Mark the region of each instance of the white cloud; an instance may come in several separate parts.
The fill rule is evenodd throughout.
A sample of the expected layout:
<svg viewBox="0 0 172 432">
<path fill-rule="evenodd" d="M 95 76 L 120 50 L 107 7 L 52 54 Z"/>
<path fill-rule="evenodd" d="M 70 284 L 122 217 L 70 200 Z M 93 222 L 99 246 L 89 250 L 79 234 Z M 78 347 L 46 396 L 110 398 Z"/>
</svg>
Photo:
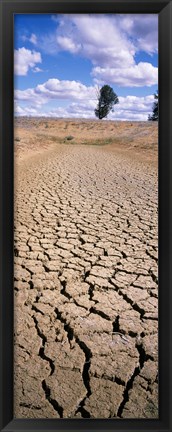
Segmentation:
<svg viewBox="0 0 172 432">
<path fill-rule="evenodd" d="M 14 93 L 15 97 L 15 101 L 19 101 L 18 100 L 29 103 L 32 103 L 39 107 L 40 106 L 48 102 L 48 97 L 47 99 L 44 95 L 38 94 L 40 95 L 36 94 L 36 88 L 31 88 L 24 90 L 17 89 Z"/>
<path fill-rule="evenodd" d="M 25 115 L 25 112 L 21 106 L 19 106 L 15 101 L 14 107 L 14 111 L 15 115 L 22 115 L 20 116 Z"/>
<path fill-rule="evenodd" d="M 36 35 L 32 33 L 30 38 L 29 39 L 30 42 L 35 45 L 37 44 L 37 36 Z"/>
<path fill-rule="evenodd" d="M 15 115 L 20 116 L 27 116 L 29 115 L 33 116 L 37 116 L 37 108 L 36 108 L 32 106 L 23 107 L 21 106 L 15 101 L 14 106 L 14 111 Z"/>
<path fill-rule="evenodd" d="M 59 36 L 57 37 L 57 41 L 58 45 L 62 48 L 61 49 L 68 51 L 72 53 L 76 53 L 80 50 L 81 46 L 81 44 L 76 44 L 68 37 L 63 36 Z"/>
<path fill-rule="evenodd" d="M 107 14 L 67 15 L 57 16 L 52 17 L 54 21 L 58 21 L 56 32 L 48 35 L 44 35 L 41 42 L 41 47 L 52 54 L 61 50 L 87 58 L 92 62 L 93 68 L 92 72 L 95 82 L 105 82 L 123 86 L 150 86 L 158 83 L 158 68 L 153 66 L 151 62 L 136 62 L 135 57 L 138 52 L 143 51 L 150 55 L 157 53 L 158 47 L 158 15 L 142 14 L 143 15 L 112 14 Z"/>
<path fill-rule="evenodd" d="M 136 82 L 135 86 L 149 86 L 157 83 L 158 68 L 153 66 L 150 61 L 137 63 L 134 56 L 141 51 L 151 55 L 158 52 L 158 14 L 102 14 L 85 14 L 79 15 L 68 14 L 65 15 L 53 15 L 52 18 L 57 23 L 57 27 L 56 31 L 39 37 L 33 32 L 30 37 L 23 36 L 24 39 L 29 41 L 35 45 L 39 45 L 40 49 L 48 53 L 53 55 L 62 50 L 70 53 L 88 58 L 93 63 L 93 74 L 95 81 L 100 80 L 101 83 L 106 79 L 109 84 L 113 83 L 117 85 L 132 86 L 136 77 Z M 119 70 L 123 77 L 119 81 Z M 26 74 L 24 67 L 22 75 Z M 128 77 L 133 74 L 133 79 Z M 149 71 L 152 76 L 148 77 Z M 16 66 L 17 71 L 20 69 Z M 111 73 L 108 72 L 111 68 Z"/>
<path fill-rule="evenodd" d="M 37 45 L 38 41 L 38 39 L 36 35 L 36 34 L 33 33 L 29 36 L 25 34 L 21 35 L 20 37 L 23 42 L 27 42 L 28 41 L 34 45 Z"/>
<path fill-rule="evenodd" d="M 52 33 L 46 34 L 46 33 L 38 39 L 38 42 L 40 50 L 41 50 L 47 54 L 52 55 L 56 55 L 58 51 L 57 36 L 56 32 L 54 32 Z"/>
<path fill-rule="evenodd" d="M 35 51 L 31 51 L 23 47 L 16 50 L 14 50 L 14 71 L 16 75 L 24 76 L 28 74 L 29 68 L 32 68 L 36 65 L 34 64 L 40 63 L 42 62 L 41 55 L 40 53 Z"/>
<path fill-rule="evenodd" d="M 40 37 L 33 33 L 28 40 L 34 44 L 39 46 L 41 50 L 49 54 L 53 55 L 60 51 L 65 51 L 74 55 L 79 55 L 90 60 L 93 66 L 92 75 L 94 78 L 95 82 L 105 82 L 123 86 L 150 86 L 158 83 L 158 68 L 151 64 L 151 57 L 149 62 L 136 62 L 136 54 L 142 51 L 151 56 L 158 51 L 158 15 L 154 14 L 76 14 L 66 14 L 64 15 L 53 15 L 52 18 L 57 24 L 56 31 L 44 35 Z"/>
<path fill-rule="evenodd" d="M 78 99 L 77 101 L 71 101 L 67 107 L 60 107 L 60 106 L 55 109 L 50 108 L 46 105 L 42 108 L 41 104 L 36 103 L 32 93 L 28 91 L 27 99 L 22 99 L 20 103 L 24 103 L 26 100 L 31 104 L 24 107 L 18 104 L 16 100 L 16 115 L 24 115 L 41 116 L 52 117 L 75 118 L 90 118 L 95 119 L 94 109 L 96 108 L 97 103 L 97 99 L 86 99 L 82 101 Z M 147 95 L 149 96 L 141 97 L 132 96 L 120 97 L 119 95 L 119 104 L 114 106 L 114 112 L 109 113 L 108 119 L 117 120 L 147 120 L 148 116 L 152 111 L 152 107 L 154 100 L 154 95 Z M 28 98 L 30 93 L 30 99 Z M 45 105 L 45 99 L 44 102 Z"/>
<path fill-rule="evenodd" d="M 35 86 L 37 87 L 24 90 L 19 90 L 19 89 L 15 91 L 15 98 L 19 100 L 31 102 L 38 105 L 44 104 L 53 99 L 59 100 L 60 99 L 85 100 L 96 99 L 96 90 L 93 86 L 88 87 L 81 83 L 76 81 L 72 81 L 64 80 L 61 81 L 57 79 L 50 79 L 42 84 Z"/>
<path fill-rule="evenodd" d="M 96 78 L 96 82 L 99 83 L 107 82 L 113 83 L 119 86 L 127 87 L 131 86 L 132 87 L 151 86 L 157 84 L 158 80 L 158 68 L 156 68 L 149 63 L 142 62 L 133 65 L 128 68 L 122 68 L 124 69 L 105 67 L 106 68 L 97 67 L 93 68 L 92 75 Z"/>
<path fill-rule="evenodd" d="M 143 15 L 140 14 L 136 15 L 119 15 L 119 24 L 121 31 L 124 31 L 129 38 L 132 39 L 136 48 L 136 51 L 142 50 L 149 54 L 158 53 L 158 15 L 154 14 L 147 14 Z"/>
<path fill-rule="evenodd" d="M 76 52 L 80 52 L 81 55 L 90 59 L 94 65 L 102 65 L 117 66 L 126 61 L 130 65 L 134 63 L 133 57 L 135 50 L 133 43 L 127 39 L 124 33 L 120 32 L 117 25 L 115 25 L 111 17 L 103 15 L 71 15 L 63 17 L 63 25 L 60 25 L 57 30 L 57 35 L 58 49 L 63 49 L 68 50 L 68 46 L 63 43 L 67 38 L 69 47 L 71 45 Z"/>
<path fill-rule="evenodd" d="M 119 104 L 115 106 L 114 111 L 114 112 L 109 115 L 109 118 L 113 119 L 118 118 L 124 120 L 147 120 L 149 112 L 150 113 L 151 113 L 154 100 L 154 96 L 153 95 L 143 96 L 145 97 L 132 96 L 128 95 L 130 96 L 123 97 L 119 97 Z"/>
<path fill-rule="evenodd" d="M 36 67 L 33 69 L 32 70 L 34 73 L 43 72 L 43 70 L 41 68 L 37 67 Z"/>
</svg>

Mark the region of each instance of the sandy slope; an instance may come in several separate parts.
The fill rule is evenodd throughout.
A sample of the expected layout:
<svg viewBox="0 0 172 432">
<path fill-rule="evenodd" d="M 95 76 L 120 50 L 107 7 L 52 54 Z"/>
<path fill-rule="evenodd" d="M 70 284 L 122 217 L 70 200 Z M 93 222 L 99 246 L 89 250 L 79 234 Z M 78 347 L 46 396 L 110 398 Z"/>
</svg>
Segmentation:
<svg viewBox="0 0 172 432">
<path fill-rule="evenodd" d="M 21 120 L 15 130 L 18 139 L 15 143 L 16 158 L 15 169 L 15 395 L 15 416 L 38 418 L 80 417 L 105 418 L 115 417 L 130 418 L 158 418 L 158 391 L 157 374 L 158 370 L 157 327 L 158 312 L 157 263 L 157 126 L 151 123 L 131 123 L 30 120 Z M 75 138 L 69 141 L 66 137 L 71 135 Z"/>
</svg>

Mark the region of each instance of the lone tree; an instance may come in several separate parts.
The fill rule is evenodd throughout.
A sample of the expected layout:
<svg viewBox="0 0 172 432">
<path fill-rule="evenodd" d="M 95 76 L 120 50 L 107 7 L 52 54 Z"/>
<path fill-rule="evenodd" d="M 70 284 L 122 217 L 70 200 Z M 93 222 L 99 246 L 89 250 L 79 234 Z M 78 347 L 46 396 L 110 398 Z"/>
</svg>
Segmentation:
<svg viewBox="0 0 172 432">
<path fill-rule="evenodd" d="M 153 111 L 151 116 L 150 114 L 148 117 L 149 122 L 150 121 L 158 121 L 158 90 L 154 95 L 155 102 L 154 102 L 152 110 Z"/>
<path fill-rule="evenodd" d="M 100 119 L 107 117 L 110 111 L 113 111 L 113 106 L 118 103 L 119 103 L 118 97 L 111 87 L 109 85 L 105 85 L 99 90 L 98 95 L 98 104 L 96 109 L 95 110 L 95 115 Z"/>
</svg>

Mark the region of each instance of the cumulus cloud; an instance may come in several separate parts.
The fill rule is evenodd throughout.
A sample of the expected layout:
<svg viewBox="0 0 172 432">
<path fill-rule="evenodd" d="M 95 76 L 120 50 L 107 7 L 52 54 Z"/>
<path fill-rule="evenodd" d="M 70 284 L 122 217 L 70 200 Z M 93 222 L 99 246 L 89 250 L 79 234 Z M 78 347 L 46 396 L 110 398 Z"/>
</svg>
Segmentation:
<svg viewBox="0 0 172 432">
<path fill-rule="evenodd" d="M 70 15 L 64 17 L 60 27 L 56 30 L 61 34 L 57 36 L 58 48 L 67 50 L 67 46 L 65 47 L 64 43 L 67 37 L 69 46 L 70 45 L 78 52 L 82 55 L 90 59 L 94 65 L 99 65 L 103 66 L 109 64 L 109 66 L 118 65 L 126 61 L 130 65 L 134 63 L 133 57 L 135 50 L 133 43 L 127 39 L 125 35 L 121 32 L 110 17 L 103 15 Z"/>
<path fill-rule="evenodd" d="M 31 42 L 40 46 L 40 49 L 50 54 L 55 54 L 60 51 L 64 51 L 87 58 L 92 62 L 93 67 L 92 74 L 95 82 L 105 82 L 123 86 L 149 86 L 157 84 L 158 68 L 152 65 L 151 61 L 137 63 L 135 59 L 136 54 L 142 51 L 150 55 L 158 52 L 158 16 L 153 14 L 142 14 L 137 15 L 129 14 L 95 14 L 67 15 L 53 15 L 52 18 L 57 23 L 57 27 L 56 31 L 44 35 L 39 38 L 33 33 L 28 39 Z M 118 77 L 122 74 L 121 81 Z"/>
<path fill-rule="evenodd" d="M 135 15 L 119 15 L 118 23 L 120 28 L 130 39 L 132 38 L 134 44 L 137 51 L 144 51 L 149 54 L 158 53 L 158 16 L 155 14 L 147 14 L 143 15 L 139 14 Z"/>
<path fill-rule="evenodd" d="M 63 50 L 74 56 L 79 56 L 89 59 L 92 65 L 91 75 L 93 79 L 93 85 L 88 86 L 74 80 L 60 80 L 56 78 L 52 78 L 34 87 L 15 91 L 16 107 L 16 115 L 22 115 L 88 118 L 95 118 L 94 112 L 97 102 L 96 85 L 108 84 L 121 87 L 150 87 L 158 83 L 158 68 L 151 63 L 151 56 L 158 51 L 158 19 L 157 15 L 106 14 L 68 15 L 54 15 L 52 19 L 56 22 L 56 30 L 50 34 L 38 35 L 34 33 L 28 35 L 25 39 L 42 50 L 50 54 L 54 54 Z M 118 95 L 120 103 L 114 107 L 114 113 L 109 114 L 108 119 L 125 120 L 147 120 L 148 114 L 152 112 L 154 97 L 151 95 L 143 97 L 127 96 L 123 98 Z M 15 64 L 15 74 L 25 76 L 30 69 L 34 74 L 44 71 L 37 65 L 42 62 L 41 53 L 36 51 L 23 48 L 16 49 L 14 54 Z M 137 54 L 143 51 L 150 56 L 150 60 L 142 61 L 138 60 Z M 67 107 L 60 107 L 60 100 L 66 101 L 63 105 L 68 103 Z M 53 101 L 57 101 L 58 108 L 52 109 Z"/>
<path fill-rule="evenodd" d="M 135 59 L 136 54 L 142 51 L 150 55 L 158 52 L 158 16 L 155 14 L 107 14 L 93 15 L 95 14 L 69 15 L 53 15 L 52 18 L 57 24 L 57 30 L 39 37 L 34 33 L 29 37 L 24 38 L 35 45 L 39 45 L 40 49 L 50 54 L 55 54 L 59 51 L 66 51 L 74 55 L 78 54 L 89 59 L 93 65 L 93 74 L 95 82 L 105 80 L 109 83 L 125 86 L 148 86 L 157 84 L 158 69 L 149 62 L 137 63 Z M 123 77 L 119 81 L 119 70 Z M 23 75 L 27 73 L 23 66 L 20 70 L 24 70 Z M 136 84 L 133 83 L 136 78 Z M 17 71 L 20 69 L 16 66 Z M 133 78 L 129 78 L 132 74 Z M 150 72 L 151 76 L 148 76 Z"/>
<path fill-rule="evenodd" d="M 80 50 L 81 46 L 81 44 L 77 44 L 72 41 L 69 37 L 61 36 L 57 36 L 57 41 L 58 45 L 62 48 L 61 49 L 68 51 L 72 53 L 76 53 Z"/>
<path fill-rule="evenodd" d="M 37 85 L 35 88 L 25 89 L 27 90 L 21 90 L 17 89 L 15 92 L 15 98 L 19 100 L 30 102 L 34 102 L 35 104 L 40 105 L 44 104 L 53 99 L 59 100 L 60 99 L 85 100 L 96 99 L 96 88 L 92 86 L 88 87 L 85 85 L 77 81 L 62 80 L 54 79 L 50 79 L 42 84 Z"/>
<path fill-rule="evenodd" d="M 141 120 L 146 121 L 148 117 L 148 114 L 150 114 L 152 110 L 152 105 L 154 101 L 154 97 L 153 95 L 143 96 L 145 97 L 132 96 L 128 95 L 130 96 L 123 97 L 119 97 L 119 104 L 114 108 L 114 112 L 110 113 L 109 118 L 115 120 L 115 119 L 126 120 Z"/>
<path fill-rule="evenodd" d="M 14 73 L 17 75 L 24 76 L 28 74 L 29 68 L 31 68 L 35 67 L 35 64 L 43 62 L 42 61 L 41 54 L 38 52 L 29 50 L 23 47 L 16 50 L 14 50 Z"/>
<path fill-rule="evenodd" d="M 32 103 L 39 107 L 47 103 L 49 99 L 45 97 L 46 96 L 40 94 L 36 94 L 36 88 L 30 88 L 25 90 L 16 89 L 14 93 L 15 101 L 17 101 L 19 100 L 26 103 Z"/>
<path fill-rule="evenodd" d="M 20 106 L 15 102 L 14 107 L 14 112 L 16 116 L 20 116 L 24 115 L 24 111 L 22 107 Z"/>
<path fill-rule="evenodd" d="M 141 62 L 133 65 L 129 68 L 122 68 L 124 69 L 104 67 L 106 68 L 97 67 L 93 68 L 92 75 L 96 78 L 96 82 L 100 84 L 104 82 L 108 82 L 113 83 L 119 86 L 127 87 L 132 86 L 132 87 L 151 86 L 157 83 L 158 79 L 158 68 L 153 67 L 152 64 L 145 62 Z"/>
<path fill-rule="evenodd" d="M 140 120 L 147 121 L 148 115 L 152 110 L 152 106 L 154 99 L 153 95 L 149 95 L 144 97 L 129 96 L 123 97 L 119 97 L 119 104 L 114 106 L 114 111 L 109 114 L 108 117 L 109 120 Z M 65 117 L 89 118 L 95 118 L 94 110 L 96 106 L 96 102 L 91 100 L 88 104 L 84 103 L 77 102 L 70 104 L 67 108 Z"/>
<path fill-rule="evenodd" d="M 42 48 L 51 53 L 56 53 L 59 51 L 66 51 L 74 55 L 79 55 L 89 59 L 92 63 L 93 67 L 92 74 L 95 81 L 111 83 L 123 86 L 149 86 L 157 84 L 158 69 L 149 62 L 143 62 L 137 63 L 135 59 L 136 54 L 143 51 L 150 55 L 157 53 L 158 47 L 158 15 L 144 15 L 110 14 L 102 15 L 87 14 L 67 15 L 54 17 L 52 18 L 58 22 L 56 32 L 43 36 L 41 44 Z M 121 80 L 118 75 L 122 75 Z"/>
<path fill-rule="evenodd" d="M 93 88 L 90 95 L 90 88 L 87 88 L 87 96 L 82 100 L 74 94 L 73 101 L 70 101 L 67 107 L 58 107 L 55 109 L 50 109 L 49 106 L 46 106 L 51 98 L 50 93 L 43 96 L 42 95 L 36 96 L 34 89 L 29 89 L 25 91 L 18 91 L 16 101 L 16 115 L 24 115 L 39 116 L 52 117 L 75 118 L 90 118 L 95 119 L 94 109 L 96 108 L 97 100 L 92 96 L 94 95 Z M 117 120 L 147 120 L 148 116 L 151 113 L 154 100 L 154 95 L 147 95 L 149 96 L 139 97 L 133 96 L 119 97 L 119 104 L 114 106 L 114 112 L 109 113 L 108 119 Z M 26 107 L 20 104 L 28 103 Z M 53 86 L 51 82 L 49 88 Z"/>
</svg>

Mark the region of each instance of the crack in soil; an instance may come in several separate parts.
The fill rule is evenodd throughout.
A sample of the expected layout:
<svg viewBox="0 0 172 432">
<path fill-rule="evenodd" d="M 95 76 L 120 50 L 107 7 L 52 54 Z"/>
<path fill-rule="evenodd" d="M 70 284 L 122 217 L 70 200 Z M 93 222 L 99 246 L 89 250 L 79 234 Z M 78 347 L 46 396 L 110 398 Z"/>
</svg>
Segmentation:
<svg viewBox="0 0 172 432">
<path fill-rule="evenodd" d="M 90 382 L 89 372 L 91 359 L 92 355 L 91 351 L 83 341 L 81 341 L 77 335 L 74 335 L 74 332 L 70 325 L 65 321 L 67 320 L 63 318 L 62 315 L 57 308 L 55 308 L 55 312 L 57 316 L 57 318 L 64 326 L 64 330 L 65 330 L 67 334 L 68 340 L 71 347 L 71 342 L 74 338 L 76 342 L 84 353 L 85 357 L 85 361 L 83 367 L 82 375 L 83 381 L 87 391 L 87 395 L 84 398 L 80 403 L 80 408 L 76 411 L 80 411 L 83 415 L 85 417 L 90 417 L 89 413 L 84 409 L 84 404 L 86 399 L 90 397 L 91 393 Z"/>
<path fill-rule="evenodd" d="M 41 410 L 41 407 L 31 404 L 26 404 L 28 403 L 21 402 L 20 405 L 22 407 L 30 409 L 30 408 L 38 410 Z"/>
<path fill-rule="evenodd" d="M 49 363 L 51 371 L 50 374 L 50 376 L 54 373 L 55 367 L 53 362 L 52 359 L 51 359 L 45 355 L 44 351 L 45 347 L 45 343 L 47 342 L 47 339 L 44 334 L 40 331 L 39 327 L 38 322 L 35 316 L 33 315 L 32 317 L 34 321 L 38 336 L 42 339 L 42 347 L 40 347 L 38 355 L 44 360 L 45 360 Z"/>
<path fill-rule="evenodd" d="M 137 349 L 139 353 L 139 366 L 136 366 L 133 373 L 131 377 L 128 381 L 125 388 L 123 396 L 123 400 L 119 406 L 117 416 L 121 418 L 122 418 L 122 414 L 125 406 L 126 404 L 129 400 L 129 391 L 133 388 L 133 384 L 135 379 L 140 373 L 145 363 L 146 362 L 150 359 L 153 360 L 153 358 L 149 355 L 147 355 L 143 347 L 142 343 L 138 343 L 136 342 L 135 346 Z"/>
<path fill-rule="evenodd" d="M 90 313 L 96 314 L 109 321 L 111 321 L 110 317 L 102 311 L 99 310 L 95 308 L 94 307 L 93 305 L 90 309 Z"/>
<path fill-rule="evenodd" d="M 76 401 L 72 413 L 68 410 L 67 417 L 75 416 L 85 418 L 95 417 L 99 414 L 104 415 L 102 403 L 109 410 L 111 402 L 116 402 L 119 417 L 125 418 L 127 414 L 126 403 L 132 399 L 132 391 L 139 394 L 141 384 L 137 384 L 137 377 L 148 360 L 152 360 L 152 370 L 147 374 L 155 380 L 156 368 L 156 357 L 152 358 L 156 352 L 157 325 L 156 318 L 158 291 L 157 262 L 157 210 L 156 169 L 141 162 L 139 158 L 131 162 L 127 154 L 115 152 L 115 148 L 108 149 L 91 146 L 58 146 L 57 141 L 54 149 L 48 152 L 48 158 L 42 152 L 43 134 L 41 138 L 41 151 L 36 158 L 32 156 L 32 163 L 28 158 L 23 162 L 19 160 L 19 173 L 16 184 L 16 203 L 14 252 L 16 268 L 15 273 L 15 288 L 16 310 L 21 310 L 21 316 L 15 327 L 15 346 L 20 360 L 16 359 L 16 393 L 19 392 L 19 400 L 15 415 L 21 417 L 28 407 L 28 416 L 44 416 L 47 402 L 36 401 L 33 407 L 28 399 L 22 404 L 26 397 L 34 391 L 33 380 L 37 378 L 36 386 L 41 386 L 41 392 L 50 405 L 46 407 L 55 417 L 64 418 L 65 406 L 70 396 L 70 385 L 68 389 L 68 377 L 77 375 L 81 388 L 81 395 Z M 67 381 L 66 391 L 66 403 L 62 402 L 64 395 L 54 396 L 56 367 L 56 353 L 57 341 L 59 350 L 61 343 L 66 345 L 60 354 L 64 377 Z M 157 383 L 151 379 L 150 384 L 146 391 L 151 392 L 157 416 Z M 31 365 L 31 346 L 35 336 L 38 346 Z M 40 376 L 34 366 L 37 360 L 46 371 Z M 28 362 L 32 372 L 30 379 L 30 391 L 26 384 Z M 28 140 L 28 148 L 34 151 L 37 144 L 34 130 L 33 149 Z M 150 335 L 154 335 L 155 349 L 149 346 Z M 30 134 L 37 125 L 35 122 L 27 126 Z M 102 336 L 101 332 L 108 334 L 109 346 Z M 116 394 L 108 395 L 111 387 L 117 389 Z M 31 307 L 32 326 L 29 324 Z M 31 337 L 33 323 L 36 329 Z M 110 374 L 111 364 L 111 358 L 114 366 Z M 96 388 L 92 379 L 97 378 Z M 66 355 L 68 361 L 62 365 Z M 64 128 L 62 123 L 57 132 Z M 116 378 L 116 364 L 119 370 Z M 29 411 L 31 407 L 39 412 Z M 77 122 L 77 132 L 81 126 Z M 90 342 L 85 338 L 90 335 Z M 22 370 L 24 379 L 20 378 Z M 80 330 L 82 323 L 84 332 Z M 118 338 L 112 336 L 119 333 Z M 133 281 L 139 280 L 134 286 Z M 75 364 L 77 353 L 79 357 Z M 123 355 L 126 360 L 123 365 Z M 56 313 L 54 322 L 54 309 Z"/>
<path fill-rule="evenodd" d="M 115 285 L 113 281 L 112 280 L 113 285 L 114 285 L 116 290 L 121 297 L 129 304 L 131 305 L 134 310 L 140 313 L 140 319 L 144 318 L 145 311 L 142 307 L 141 309 L 140 306 L 128 297 L 127 294 L 125 294 Z"/>
<path fill-rule="evenodd" d="M 45 380 L 43 380 L 42 383 L 42 387 L 45 393 L 46 398 L 53 407 L 55 411 L 57 411 L 61 419 L 62 417 L 63 419 L 63 410 L 62 406 L 60 406 L 56 400 L 52 398 L 51 397 L 51 391 L 48 385 L 47 385 Z"/>
</svg>

